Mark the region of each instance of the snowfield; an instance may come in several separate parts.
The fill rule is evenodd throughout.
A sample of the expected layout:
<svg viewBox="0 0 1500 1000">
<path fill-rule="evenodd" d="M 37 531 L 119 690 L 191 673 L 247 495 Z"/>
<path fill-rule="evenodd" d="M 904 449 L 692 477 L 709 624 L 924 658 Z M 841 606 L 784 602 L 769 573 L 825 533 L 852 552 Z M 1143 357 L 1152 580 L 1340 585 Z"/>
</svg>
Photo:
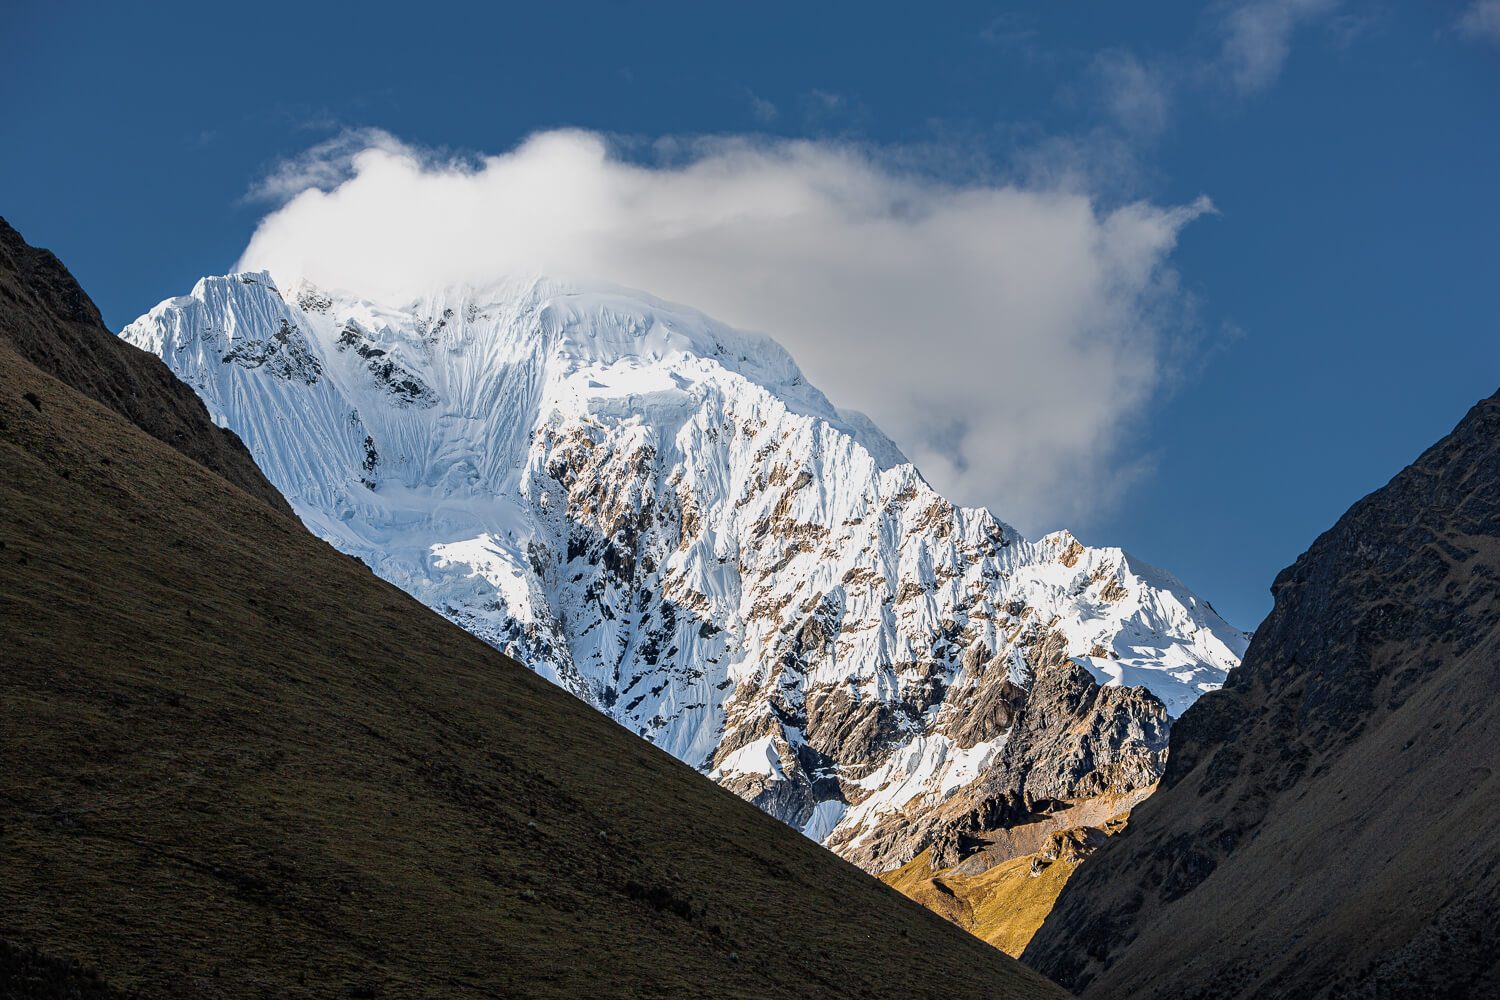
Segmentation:
<svg viewBox="0 0 1500 1000">
<path fill-rule="evenodd" d="M 411 303 L 379 304 L 303 286 L 283 293 L 266 273 L 206 278 L 127 327 L 120 336 L 160 357 L 201 396 L 216 422 L 235 430 L 311 531 L 462 626 L 815 839 L 851 844 L 893 812 L 940 802 L 978 781 L 1005 744 L 1009 711 L 994 711 L 992 689 L 1019 705 L 1039 668 L 1071 658 L 1102 685 L 1144 686 L 1175 716 L 1236 666 L 1248 640 L 1172 577 L 1110 548 L 1085 548 L 1064 531 L 1031 542 L 982 509 L 957 508 L 938 495 L 865 416 L 836 410 L 772 339 L 730 329 L 694 311 L 623 290 L 530 280 L 443 291 Z"/>
</svg>

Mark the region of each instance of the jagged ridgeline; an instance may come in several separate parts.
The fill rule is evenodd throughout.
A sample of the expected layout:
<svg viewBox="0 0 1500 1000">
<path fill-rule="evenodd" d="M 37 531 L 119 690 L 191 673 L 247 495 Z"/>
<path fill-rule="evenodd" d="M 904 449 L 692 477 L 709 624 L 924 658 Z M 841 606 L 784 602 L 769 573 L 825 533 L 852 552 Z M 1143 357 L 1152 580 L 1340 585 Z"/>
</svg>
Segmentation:
<svg viewBox="0 0 1500 1000">
<path fill-rule="evenodd" d="M 0 847 L 0 995 L 36 997 L 636 997 L 1059 997 L 1057 988 L 870 878 L 441 618 L 307 533 L 235 442 L 157 360 L 113 338 L 62 265 L 0 223 Z M 285 386 L 318 387 L 335 378 L 335 364 L 294 324 L 269 323 L 214 362 Z M 349 438 L 357 471 L 364 441 Z"/>
<path fill-rule="evenodd" d="M 938 495 L 866 417 L 834 408 L 776 343 L 634 292 L 547 282 L 502 283 L 385 305 L 308 287 L 281 290 L 266 273 L 209 278 L 124 329 L 122 337 L 156 354 L 200 395 L 216 421 L 235 430 L 311 530 L 465 628 L 770 813 L 871 871 L 891 871 L 930 847 L 947 863 L 977 851 L 982 832 L 1051 814 L 1097 796 L 1130 796 L 1160 775 L 1170 720 L 1235 666 L 1247 639 L 1175 579 L 1114 549 L 1085 548 L 1064 531 L 1031 542 L 984 510 L 959 508 Z"/>
</svg>

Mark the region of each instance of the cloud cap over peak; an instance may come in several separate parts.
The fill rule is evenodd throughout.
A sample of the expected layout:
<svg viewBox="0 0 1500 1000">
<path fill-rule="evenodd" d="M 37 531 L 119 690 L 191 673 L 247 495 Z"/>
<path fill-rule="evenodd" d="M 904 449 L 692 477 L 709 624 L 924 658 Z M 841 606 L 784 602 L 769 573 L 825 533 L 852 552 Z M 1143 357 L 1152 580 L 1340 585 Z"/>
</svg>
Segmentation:
<svg viewBox="0 0 1500 1000">
<path fill-rule="evenodd" d="M 288 198 L 259 224 L 238 265 L 395 303 L 453 284 L 484 284 L 511 274 L 605 281 L 687 304 L 734 325 L 774 335 L 835 403 L 868 412 L 941 490 L 960 502 L 987 505 L 1025 530 L 1035 531 L 1087 516 L 1132 468 L 1123 433 L 1161 387 L 1174 313 L 1183 305 L 1167 260 L 1184 225 L 1212 207 L 1205 201 L 1166 207 L 1139 202 L 1105 210 L 1081 192 L 1006 184 L 954 184 L 896 169 L 864 150 L 829 142 L 723 138 L 678 143 L 660 165 L 630 162 L 597 133 L 564 129 L 536 134 L 510 152 L 470 161 L 439 157 L 377 133 L 354 133 L 277 169 L 262 192 Z"/>
</svg>

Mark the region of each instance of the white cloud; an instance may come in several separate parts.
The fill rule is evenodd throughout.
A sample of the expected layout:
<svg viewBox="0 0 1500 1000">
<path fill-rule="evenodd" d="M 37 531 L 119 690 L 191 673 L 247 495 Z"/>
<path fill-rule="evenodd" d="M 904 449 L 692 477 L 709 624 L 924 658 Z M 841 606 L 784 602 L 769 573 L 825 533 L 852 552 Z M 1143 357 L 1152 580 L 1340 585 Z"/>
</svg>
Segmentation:
<svg viewBox="0 0 1500 1000">
<path fill-rule="evenodd" d="M 414 152 L 389 133 L 379 129 L 346 129 L 294 157 L 280 161 L 264 176 L 252 185 L 246 196 L 247 200 L 282 203 L 309 189 L 329 189 L 349 179 L 353 173 L 353 161 L 356 154 L 369 150 L 381 150 L 397 155 L 414 155 Z"/>
<path fill-rule="evenodd" d="M 1339 46 L 1348 46 L 1375 18 L 1365 13 L 1337 13 L 1341 0 L 1240 0 L 1212 5 L 1206 17 L 1208 49 L 1189 52 L 1150 52 L 1144 57 L 1131 49 L 1111 48 L 1093 52 L 1078 82 L 1064 85 L 1060 94 L 1095 111 L 1095 125 L 1081 133 L 1046 136 L 1029 155 L 1029 166 L 1055 172 L 1059 167 L 1087 176 L 1090 191 L 1129 189 L 1146 169 L 1143 154 L 1172 127 L 1174 114 L 1202 89 L 1217 97 L 1226 86 L 1245 98 L 1273 85 L 1289 55 L 1294 34 L 1302 27 L 1321 21 Z M 1500 0 L 1477 0 L 1499 7 Z M 1080 93 L 1088 95 L 1086 101 L 1077 101 Z"/>
<path fill-rule="evenodd" d="M 1169 124 L 1172 100 L 1172 84 L 1160 69 L 1146 64 L 1134 54 L 1126 50 L 1112 49 L 1097 53 L 1091 66 L 1091 73 L 1109 118 L 1128 134 L 1144 139 L 1154 138 L 1162 133 Z"/>
<path fill-rule="evenodd" d="M 751 113 L 756 120 L 762 123 L 770 123 L 776 120 L 779 115 L 779 110 L 774 102 L 759 96 L 753 92 L 746 90 L 745 96 L 750 108 Z"/>
<path fill-rule="evenodd" d="M 1500 45 L 1500 0 L 1474 0 L 1458 19 L 1458 30 L 1467 38 L 1477 41 L 1486 41 Z"/>
<path fill-rule="evenodd" d="M 826 115 L 836 114 L 845 108 L 848 102 L 846 98 L 840 94 L 817 89 L 813 89 L 803 96 L 805 103 L 811 112 Z"/>
<path fill-rule="evenodd" d="M 465 164 L 437 160 L 380 134 L 355 154 L 345 140 L 279 171 L 267 191 L 287 192 L 294 177 L 310 185 L 261 221 L 239 265 L 399 302 L 446 283 L 482 283 L 515 273 L 608 281 L 688 304 L 735 325 L 775 335 L 837 404 L 864 410 L 903 447 L 938 487 L 960 502 L 986 504 L 1027 531 L 1056 527 L 1101 508 L 1137 462 L 1126 432 L 1161 387 L 1174 309 L 1182 302 L 1167 262 L 1181 228 L 1209 205 L 1165 207 L 1141 202 L 1105 210 L 1079 192 L 1008 185 L 951 185 L 900 170 L 864 151 L 824 142 L 715 139 L 678 146 L 678 159 L 655 167 L 625 161 L 596 133 L 561 131 L 538 134 L 511 152 Z"/>
<path fill-rule="evenodd" d="M 1338 4 L 1338 0 L 1250 0 L 1227 9 L 1222 22 L 1223 42 L 1219 58 L 1220 64 L 1239 93 L 1247 95 L 1264 89 L 1276 80 L 1289 54 L 1292 35 L 1300 25 L 1331 12 Z"/>
</svg>

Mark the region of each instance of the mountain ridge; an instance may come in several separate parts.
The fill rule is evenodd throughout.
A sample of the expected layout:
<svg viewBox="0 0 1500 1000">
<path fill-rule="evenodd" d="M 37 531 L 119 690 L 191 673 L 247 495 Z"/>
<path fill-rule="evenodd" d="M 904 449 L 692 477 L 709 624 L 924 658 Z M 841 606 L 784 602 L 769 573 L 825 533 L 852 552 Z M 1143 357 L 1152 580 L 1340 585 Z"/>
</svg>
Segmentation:
<svg viewBox="0 0 1500 1000">
<path fill-rule="evenodd" d="M 0 341 L 0 678 L 0 770 L 7 778 L 0 796 L 0 932 L 3 975 L 40 975 L 64 990 L 161 996 L 436 996 L 476 990 L 495 996 L 694 995 L 1058 997 L 1057 988 L 876 883 L 429 611 L 246 491 L 37 367 Z"/>
<path fill-rule="evenodd" d="M 1174 726 L 1162 788 L 1134 811 L 1128 828 L 1084 862 L 1022 957 L 1085 997 L 1486 997 L 1500 995 L 1500 937 L 1492 916 L 1500 910 L 1500 753 L 1500 672 L 1500 397 L 1499 392 L 1475 405 L 1451 432 L 1385 485 L 1361 500 L 1275 580 L 1275 606 L 1223 689 L 1196 702 Z"/>
<path fill-rule="evenodd" d="M 111 409 L 285 515 L 293 514 L 280 492 L 265 478 L 238 437 L 226 427 L 203 432 L 208 417 L 201 401 L 155 359 L 119 338 L 99 339 L 96 334 L 104 326 L 97 308 L 52 252 L 31 246 L 0 216 L 0 335 L 27 361 Z"/>
<path fill-rule="evenodd" d="M 982 509 L 957 508 L 940 496 L 865 417 L 846 420 L 769 337 L 732 330 L 693 311 L 619 289 L 532 280 L 444 292 L 393 308 L 303 285 L 284 292 L 263 272 L 204 279 L 121 332 L 162 359 L 203 398 L 218 421 L 236 429 L 312 530 L 436 609 L 732 789 L 874 872 L 895 866 L 973 822 L 1025 818 L 1035 800 L 1073 798 L 1154 782 L 1171 717 L 1233 667 L 1245 639 L 1176 580 L 1113 549 L 1088 549 L 1064 531 L 1032 543 Z M 1156 694 L 1125 696 L 1117 685 L 1145 682 Z"/>
</svg>

